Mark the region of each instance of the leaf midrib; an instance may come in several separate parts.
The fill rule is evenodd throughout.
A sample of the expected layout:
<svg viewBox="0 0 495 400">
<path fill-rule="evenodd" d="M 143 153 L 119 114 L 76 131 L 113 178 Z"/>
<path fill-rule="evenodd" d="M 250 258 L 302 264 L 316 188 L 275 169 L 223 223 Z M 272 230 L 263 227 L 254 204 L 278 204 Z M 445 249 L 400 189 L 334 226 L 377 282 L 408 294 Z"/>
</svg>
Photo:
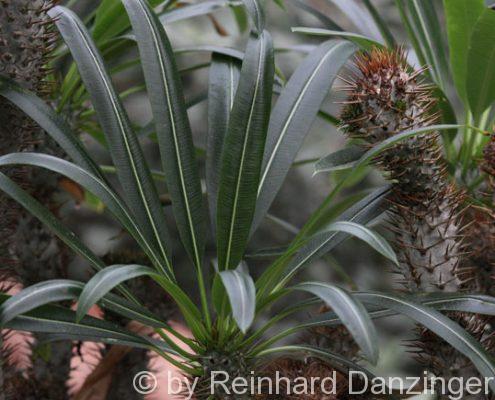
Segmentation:
<svg viewBox="0 0 495 400">
<path fill-rule="evenodd" d="M 241 161 L 236 181 L 236 187 L 233 206 L 229 235 L 227 246 L 227 251 L 226 255 L 225 268 L 229 268 L 234 228 L 237 211 L 237 206 L 240 187 L 240 177 L 243 171 L 244 162 L 247 144 L 250 134 L 250 129 L 253 115 L 261 77 L 261 68 L 264 57 L 263 55 L 265 48 L 264 38 L 260 40 L 260 44 L 261 44 L 259 53 L 258 70 L 253 98 L 251 103 L 246 132 L 241 157 Z"/>
<path fill-rule="evenodd" d="M 153 38 L 153 43 L 159 60 L 159 65 L 165 89 L 169 116 L 171 122 L 173 141 L 174 139 L 174 148 L 178 165 L 182 196 L 186 209 L 190 232 L 191 239 L 193 244 L 195 261 L 197 268 L 200 268 L 201 264 L 199 253 L 196 240 L 196 235 L 189 204 L 185 186 L 185 181 L 182 169 L 182 161 L 179 150 L 179 145 L 178 143 L 175 118 L 172 110 L 172 106 L 170 96 L 170 91 L 168 86 L 168 82 L 165 71 L 165 67 L 162 53 L 160 48 L 158 45 L 158 38 L 154 29 L 149 15 L 146 9 L 140 1 L 136 2 L 142 10 L 147 22 Z"/>
<path fill-rule="evenodd" d="M 262 177 L 259 184 L 258 191 L 258 197 L 259 197 L 263 187 L 265 181 L 271 168 L 273 162 L 280 146 L 285 136 L 294 116 L 298 109 L 309 87 L 312 83 L 314 79 L 324 63 L 328 58 L 336 49 L 341 47 L 338 45 L 331 48 L 327 53 L 320 61 L 308 80 L 304 86 L 303 90 L 297 100 L 289 115 L 288 119 L 286 121 L 272 153 L 267 164 Z"/>
<path fill-rule="evenodd" d="M 155 238 L 169 270 L 171 271 L 171 267 L 170 262 L 164 248 L 156 227 L 153 217 L 150 212 L 142 186 L 138 176 L 135 163 L 131 153 L 125 128 L 119 112 L 115 112 L 119 126 L 122 132 L 127 154 L 130 161 L 132 171 L 140 194 L 143 199 L 143 203 L 155 236 Z M 94 53 L 82 30 L 76 22 L 72 23 L 76 28 L 79 34 L 90 54 L 100 76 L 104 84 L 114 109 L 119 110 L 115 99 L 112 94 L 111 88 L 99 63 L 97 58 Z"/>
</svg>

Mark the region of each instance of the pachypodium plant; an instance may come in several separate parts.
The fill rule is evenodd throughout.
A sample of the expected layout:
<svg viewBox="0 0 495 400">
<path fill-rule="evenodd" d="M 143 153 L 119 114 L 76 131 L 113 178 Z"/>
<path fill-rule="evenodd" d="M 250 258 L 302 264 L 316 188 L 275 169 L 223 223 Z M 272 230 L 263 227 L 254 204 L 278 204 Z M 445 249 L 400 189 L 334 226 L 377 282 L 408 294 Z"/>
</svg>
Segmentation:
<svg viewBox="0 0 495 400">
<path fill-rule="evenodd" d="M 389 314 L 404 314 L 443 339 L 466 358 L 484 378 L 495 375 L 495 364 L 490 354 L 463 327 L 436 309 L 494 315 L 495 298 L 457 293 L 401 294 L 351 291 L 327 282 L 293 283 L 293 278 L 303 269 L 351 236 L 361 239 L 391 262 L 407 268 L 407 278 L 414 277 L 420 289 L 454 285 L 445 274 L 454 272 L 462 246 L 457 241 L 462 222 L 458 214 L 458 203 L 463 201 L 444 174 L 439 158 L 438 132 L 456 129 L 456 125 L 435 125 L 428 113 L 429 93 L 416 82 L 420 73 L 408 69 L 401 51 L 376 50 L 358 58 L 362 76 L 356 80 L 350 103 L 343 114 L 347 131 L 368 140 L 368 147 L 351 150 L 359 158 L 289 245 L 255 279 L 249 271 L 245 249 L 276 196 L 309 129 L 338 74 L 359 47 L 347 41 L 326 41 L 311 51 L 286 83 L 275 79 L 274 49 L 261 4 L 255 0 L 242 1 L 251 19 L 251 31 L 244 55 L 213 54 L 210 71 L 207 161 L 206 169 L 207 211 L 181 81 L 170 42 L 157 14 L 146 0 L 123 0 L 139 52 L 163 169 L 177 229 L 195 279 L 198 297 L 186 292 L 177 278 L 167 221 L 152 174 L 130 120 L 115 89 L 98 47 L 77 15 L 65 7 L 55 7 L 49 12 L 68 48 L 90 99 L 114 164 L 121 190 L 116 189 L 60 114 L 48 104 L 7 77 L 0 77 L 0 94 L 22 110 L 59 144 L 71 161 L 40 152 L 18 152 L 0 156 L 0 166 L 25 165 L 58 173 L 96 195 L 144 252 L 148 263 L 106 265 L 41 203 L 4 174 L 0 174 L 0 189 L 37 217 L 71 249 L 90 263 L 96 272 L 87 283 L 64 279 L 40 282 L 12 296 L 0 294 L 0 325 L 10 329 L 43 333 L 46 340 L 71 340 L 101 342 L 147 349 L 182 371 L 194 384 L 195 399 L 237 399 L 269 396 L 265 388 L 255 384 L 255 391 L 234 392 L 234 380 L 270 377 L 279 364 L 288 377 L 298 368 L 306 375 L 353 369 L 372 377 L 372 373 L 346 356 L 325 348 L 299 343 L 277 345 L 295 334 L 317 327 L 345 327 L 359 348 L 361 357 L 375 365 L 380 354 L 373 318 Z M 368 161 L 377 159 L 398 183 L 378 188 L 350 205 L 342 214 L 329 212 L 339 191 Z M 187 335 L 166 321 L 168 317 L 149 311 L 125 281 L 149 276 L 174 301 L 191 333 Z M 414 222 L 431 244 L 421 242 L 423 249 L 412 249 L 419 242 L 410 230 L 402 233 L 398 259 L 385 239 L 366 226 L 392 207 L 408 230 Z M 157 335 L 151 336 L 87 315 L 93 305 L 150 328 Z M 298 312 L 317 306 L 323 302 L 331 310 L 268 336 L 269 329 Z M 313 297 L 285 308 L 271 316 L 269 308 L 298 291 Z M 205 255 L 208 214 L 216 243 L 216 255 L 208 260 Z M 77 300 L 77 311 L 53 303 Z M 424 265 L 425 259 L 439 264 L 438 273 Z M 423 284 L 422 273 L 429 273 L 436 281 Z M 309 364 L 295 359 L 298 354 L 311 357 Z M 424 193 L 409 196 L 416 187 Z M 267 366 L 268 357 L 280 358 Z M 264 317 L 264 326 L 254 323 Z M 224 376 L 220 385 L 214 377 Z M 432 254 L 439 247 L 443 255 Z M 400 184 L 404 174 L 409 180 Z M 340 381 L 348 383 L 342 373 Z"/>
</svg>

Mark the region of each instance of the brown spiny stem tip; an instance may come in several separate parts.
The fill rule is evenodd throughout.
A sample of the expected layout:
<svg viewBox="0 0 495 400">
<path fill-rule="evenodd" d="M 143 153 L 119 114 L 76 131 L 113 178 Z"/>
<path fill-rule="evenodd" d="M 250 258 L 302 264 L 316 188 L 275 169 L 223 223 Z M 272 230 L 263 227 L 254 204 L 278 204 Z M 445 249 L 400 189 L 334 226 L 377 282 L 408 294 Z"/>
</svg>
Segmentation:
<svg viewBox="0 0 495 400">
<path fill-rule="evenodd" d="M 378 143 L 399 132 L 409 129 L 430 125 L 438 117 L 430 112 L 435 102 L 429 86 L 423 84 L 420 77 L 423 69 L 413 71 L 407 63 L 406 53 L 403 48 L 392 50 L 374 48 L 372 51 L 358 54 L 354 63 L 355 68 L 348 79 L 343 80 L 348 84 L 342 88 L 349 94 L 341 115 L 342 125 L 343 130 L 351 136 L 361 138 L 371 145 Z"/>
</svg>

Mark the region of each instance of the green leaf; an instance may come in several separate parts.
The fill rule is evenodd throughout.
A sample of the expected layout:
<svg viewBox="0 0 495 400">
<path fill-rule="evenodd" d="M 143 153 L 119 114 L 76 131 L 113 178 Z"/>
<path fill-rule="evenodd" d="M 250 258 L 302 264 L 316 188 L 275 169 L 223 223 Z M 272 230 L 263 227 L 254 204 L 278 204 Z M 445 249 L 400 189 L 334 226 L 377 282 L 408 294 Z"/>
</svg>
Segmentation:
<svg viewBox="0 0 495 400">
<path fill-rule="evenodd" d="M 149 8 L 143 0 L 122 0 L 129 14 L 138 45 L 148 93 L 150 99 L 163 167 L 176 221 L 181 238 L 189 255 L 198 269 L 201 269 L 205 240 L 205 225 L 201 185 L 195 155 L 195 151 L 179 74 L 174 58 L 172 48 L 164 30 L 157 17 Z"/>
<path fill-rule="evenodd" d="M 320 159 L 315 165 L 315 174 L 340 170 L 346 169 L 353 168 L 357 162 L 362 156 L 366 151 L 363 147 L 359 146 L 352 146 L 347 148 L 342 149 L 330 154 L 327 156 Z"/>
<path fill-rule="evenodd" d="M 392 48 L 396 47 L 396 42 L 392 33 L 389 28 L 388 23 L 382 16 L 373 4 L 371 0 L 363 0 L 364 5 L 373 19 L 387 45 L 387 47 Z"/>
<path fill-rule="evenodd" d="M 221 163 L 221 155 L 225 138 L 227 131 L 230 113 L 233 106 L 236 90 L 239 82 L 240 70 L 239 61 L 231 57 L 213 52 L 210 70 L 208 97 L 208 127 L 207 140 L 206 171 L 206 184 L 207 190 L 211 223 L 213 232 L 216 233 L 216 213 L 218 189 L 218 185 Z"/>
<path fill-rule="evenodd" d="M 102 307 L 111 311 L 128 319 L 137 321 L 154 328 L 162 328 L 168 325 L 167 323 L 144 307 L 131 302 L 109 292 L 105 297 L 101 299 L 99 303 Z M 168 316 L 162 316 L 165 318 Z"/>
<path fill-rule="evenodd" d="M 90 262 L 93 267 L 97 270 L 104 268 L 104 263 L 86 246 L 79 240 L 73 232 L 68 229 L 45 207 L 5 175 L 0 172 L 0 190 L 9 196 L 32 214 L 57 235 L 59 239 L 77 254 Z M 3 156 L 0 160 L 4 159 L 7 156 Z"/>
<path fill-rule="evenodd" d="M 76 299 L 84 286 L 82 283 L 73 281 L 63 280 L 49 280 L 28 287 L 22 290 L 17 294 L 11 297 L 0 306 L 0 326 L 3 326 L 18 316 L 34 309 L 40 306 L 59 301 Z"/>
<path fill-rule="evenodd" d="M 256 305 L 256 291 L 254 282 L 245 263 L 243 261 L 235 270 L 221 271 L 219 273 L 220 277 L 225 288 L 229 299 L 234 319 L 242 332 L 246 333 L 252 324 L 255 315 Z"/>
<path fill-rule="evenodd" d="M 374 325 L 364 306 L 345 290 L 336 286 L 332 285 L 315 282 L 309 282 L 296 285 L 294 289 L 308 292 L 320 298 L 337 314 L 351 334 L 369 361 L 376 365 L 379 353 L 378 344 L 378 336 Z"/>
<path fill-rule="evenodd" d="M 467 69 L 468 61 L 468 52 L 473 29 L 478 19 L 483 12 L 485 5 L 484 0 L 443 0 L 445 12 L 449 44 L 450 58 L 450 64 L 454 80 L 459 96 L 467 104 L 466 83 L 468 75 Z"/>
<path fill-rule="evenodd" d="M 118 285 L 123 282 L 129 280 L 142 276 L 153 276 L 156 272 L 151 268 L 139 265 L 114 265 L 105 268 L 97 273 L 88 281 L 79 297 L 78 302 L 76 316 L 78 322 L 88 313 L 89 309 Z"/>
<path fill-rule="evenodd" d="M 358 0 L 329 0 L 333 3 L 345 14 L 346 14 L 360 32 L 378 42 L 381 42 L 382 38 L 380 31 L 377 26 L 375 22 L 369 13 L 368 10 L 360 6 Z"/>
<path fill-rule="evenodd" d="M 17 106 L 31 118 L 52 137 L 73 160 L 83 168 L 95 175 L 103 179 L 103 175 L 98 167 L 80 141 L 70 128 L 63 118 L 59 115 L 42 100 L 34 94 L 27 91 L 10 79 L 0 76 L 0 94 Z"/>
<path fill-rule="evenodd" d="M 432 76 L 436 84 L 444 91 L 448 86 L 450 72 L 448 66 L 443 35 L 440 22 L 433 3 L 429 0 L 408 0 L 403 3 L 408 10 L 410 21 L 410 26 L 415 35 L 422 52 L 426 59 L 426 61 L 430 67 Z"/>
<path fill-rule="evenodd" d="M 291 28 L 292 32 L 305 34 L 314 36 L 335 37 L 341 37 L 353 42 L 364 50 L 370 51 L 375 47 L 381 48 L 384 46 L 380 43 L 371 38 L 355 33 L 336 30 L 331 30 L 319 28 L 294 27 Z"/>
<path fill-rule="evenodd" d="M 238 265 L 241 259 L 248 239 L 256 204 L 257 190 L 259 183 L 263 154 L 270 112 L 274 72 L 274 66 L 272 41 L 269 33 L 265 31 L 257 37 L 251 36 L 247 48 L 241 72 L 239 85 L 235 97 L 222 154 L 217 211 L 217 246 L 220 270 L 229 269 Z"/>
<path fill-rule="evenodd" d="M 242 0 L 243 3 L 252 21 L 254 30 L 259 36 L 264 32 L 265 28 L 265 14 L 262 6 L 259 0 Z"/>
<path fill-rule="evenodd" d="M 213 12 L 218 10 L 232 5 L 233 4 L 241 4 L 241 2 L 234 2 L 227 0 L 210 0 L 208 1 L 204 1 L 200 3 L 187 5 L 183 7 L 176 8 L 161 14 L 159 17 L 160 22 L 163 24 L 167 24 L 199 16 L 207 15 Z"/>
<path fill-rule="evenodd" d="M 322 232 L 343 232 L 360 239 L 388 259 L 398 265 L 398 261 L 395 252 L 389 244 L 383 237 L 367 228 L 354 222 L 344 221 L 338 221 L 331 224 L 324 228 Z"/>
<path fill-rule="evenodd" d="M 285 270 L 284 281 L 290 279 L 299 269 L 329 252 L 349 236 L 345 232 L 338 233 L 334 231 L 324 231 L 315 234 L 307 240 L 307 241 L 299 250 L 296 256 L 290 261 Z M 388 194 L 390 190 L 390 186 L 388 186 L 378 189 L 351 207 L 339 217 L 337 218 L 337 222 L 346 221 L 362 224 L 366 224 L 383 213 L 385 198 Z"/>
<path fill-rule="evenodd" d="M 150 243 L 159 250 L 160 254 L 163 258 L 168 271 L 164 270 L 164 274 L 173 274 L 167 249 L 169 238 L 164 215 L 152 177 L 135 134 L 132 130 L 130 122 L 121 102 L 113 86 L 102 59 L 83 24 L 73 12 L 63 7 L 58 6 L 50 10 L 50 15 L 57 18 L 56 23 L 59 30 L 72 53 L 82 78 L 90 95 L 100 123 L 106 136 L 112 158 L 117 169 L 119 180 L 124 188 L 127 201 L 140 226 Z"/>
<path fill-rule="evenodd" d="M 463 127 L 460 125 L 441 124 L 443 125 L 433 125 L 410 130 L 404 131 L 394 135 L 368 150 L 359 160 L 354 167 L 354 171 L 360 167 L 379 155 L 383 151 L 402 141 L 412 137 L 416 136 L 430 132 L 436 131 L 440 131 L 456 129 Z"/>
<path fill-rule="evenodd" d="M 267 349 L 256 355 L 260 357 L 268 356 L 274 354 L 285 354 L 288 356 L 293 357 L 295 353 L 302 353 L 310 355 L 317 358 L 329 361 L 333 364 L 334 362 L 347 368 L 341 370 L 342 373 L 347 374 L 349 370 L 362 372 L 371 379 L 375 376 L 360 365 L 351 361 L 346 357 L 317 347 L 305 345 L 290 345 L 288 346 L 284 346 Z"/>
<path fill-rule="evenodd" d="M 492 356 L 487 353 L 479 343 L 460 326 L 439 312 L 432 309 L 404 299 L 398 296 L 379 293 L 362 293 L 356 296 L 360 301 L 377 306 L 384 306 L 409 317 L 427 328 L 436 334 L 472 361 L 483 377 L 493 377 L 495 374 L 495 365 Z M 490 381 L 490 386 L 495 392 L 495 381 Z"/>
<path fill-rule="evenodd" d="M 92 34 L 95 40 L 99 43 L 103 41 L 116 36 L 125 31 L 130 27 L 130 23 L 124 7 L 121 1 L 115 0 L 103 0 L 97 10 Z M 147 0 L 152 8 L 162 3 L 165 0 Z"/>
<path fill-rule="evenodd" d="M 313 5 L 305 0 L 289 0 L 297 7 L 307 12 L 312 15 L 320 21 L 326 28 L 334 30 L 342 31 L 342 28 L 331 18 L 317 7 L 317 5 Z"/>
<path fill-rule="evenodd" d="M 111 212 L 135 239 L 152 261 L 158 269 L 163 262 L 154 248 L 151 248 L 148 242 L 125 206 L 111 189 L 102 181 L 88 172 L 77 166 L 65 160 L 44 154 L 32 153 L 25 153 L 12 153 L 6 156 L 0 157 L 0 165 L 8 165 L 15 164 L 30 165 L 45 168 L 58 173 L 74 181 L 101 199 Z M 15 200 L 19 202 L 35 216 L 54 229 L 64 242 L 67 240 L 75 239 L 75 234 L 64 232 L 63 225 L 53 216 L 45 221 L 40 218 L 47 218 L 41 209 L 19 192 Z M 70 247 L 79 253 L 86 250 Z"/>
<path fill-rule="evenodd" d="M 485 9 L 474 27 L 468 52 L 467 75 L 467 80 L 466 85 L 468 101 L 472 112 L 475 118 L 479 118 L 484 111 L 492 104 L 495 99 L 495 70 L 493 66 L 495 63 L 495 46 L 492 45 L 495 41 L 495 11 L 490 9 Z"/>
<path fill-rule="evenodd" d="M 351 43 L 328 41 L 319 46 L 309 54 L 296 70 L 281 93 L 271 114 L 263 160 L 262 172 L 259 185 L 255 216 L 251 233 L 257 228 L 268 211 L 283 183 L 296 157 L 298 152 L 311 128 L 312 124 L 338 73 L 356 49 Z"/>
<path fill-rule="evenodd" d="M 158 274 L 151 268 L 139 265 L 115 265 L 106 268 L 100 271 L 89 280 L 81 294 L 78 303 L 77 316 L 78 320 L 84 316 L 92 305 L 99 301 L 119 284 L 127 280 L 143 276 L 149 276 L 159 284 L 172 297 L 179 307 L 186 321 L 194 333 L 199 338 L 204 338 L 206 333 L 205 329 L 201 322 L 201 314 L 189 297 L 185 294 L 179 286 L 169 280 Z"/>
<path fill-rule="evenodd" d="M 75 312 L 58 306 L 43 306 L 24 314 L 18 316 L 6 324 L 6 328 L 16 330 L 35 332 L 39 333 L 64 335 L 65 339 L 102 342 L 112 344 L 117 344 L 134 347 L 148 349 L 153 348 L 153 343 L 146 338 L 140 336 L 130 332 L 112 323 L 88 316 L 78 323 L 75 322 Z M 0 293 L 0 304 L 8 300 L 9 296 Z M 169 353 L 176 354 L 170 348 Z"/>
</svg>

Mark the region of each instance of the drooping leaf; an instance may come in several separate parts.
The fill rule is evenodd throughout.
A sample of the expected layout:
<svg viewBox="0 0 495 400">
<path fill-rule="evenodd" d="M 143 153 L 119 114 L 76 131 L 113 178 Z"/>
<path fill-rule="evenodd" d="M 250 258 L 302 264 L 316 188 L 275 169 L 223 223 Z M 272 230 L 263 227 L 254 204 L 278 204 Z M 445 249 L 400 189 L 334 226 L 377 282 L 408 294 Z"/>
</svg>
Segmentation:
<svg viewBox="0 0 495 400">
<path fill-rule="evenodd" d="M 164 30 L 157 17 L 143 0 L 123 0 L 131 20 L 133 31 L 136 36 L 141 58 L 148 94 L 151 104 L 163 167 L 172 204 L 180 235 L 187 251 L 197 268 L 201 269 L 205 238 L 205 225 L 201 185 L 195 155 L 195 151 L 178 69 L 174 59 L 172 48 Z"/>
<path fill-rule="evenodd" d="M 103 175 L 98 167 L 80 141 L 67 124 L 62 117 L 53 110 L 42 100 L 32 93 L 25 90 L 15 82 L 7 78 L 0 76 L 0 95 L 3 96 L 22 110 L 52 137 L 73 160 L 80 166 L 98 177 L 103 178 Z"/>
<path fill-rule="evenodd" d="M 75 312 L 58 306 L 49 305 L 40 307 L 25 314 L 18 316 L 6 324 L 6 327 L 10 329 L 35 332 L 39 333 L 63 335 L 65 339 L 94 341 L 148 349 L 152 346 L 152 342 L 145 338 L 127 331 L 112 323 L 87 316 L 83 320 L 78 323 L 75 322 Z M 0 305 L 10 297 L 0 293 Z M 164 344 L 162 348 L 164 351 L 166 347 Z M 170 348 L 169 353 L 174 353 Z"/>
<path fill-rule="evenodd" d="M 72 300 L 77 298 L 84 285 L 80 282 L 64 280 L 51 280 L 35 284 L 24 289 L 4 302 L 0 306 L 0 326 L 3 326 L 19 315 L 30 311 L 40 306 L 64 300 Z"/>
<path fill-rule="evenodd" d="M 443 0 L 445 12 L 449 44 L 450 60 L 450 65 L 452 70 L 454 82 L 456 86 L 460 98 L 467 102 L 466 88 L 468 57 L 469 46 L 471 42 L 471 37 L 475 24 L 485 8 L 485 2 L 482 0 Z"/>
<path fill-rule="evenodd" d="M 453 347 L 472 361 L 483 377 L 493 377 L 495 374 L 495 363 L 493 357 L 470 335 L 460 326 L 439 312 L 435 310 L 402 298 L 398 296 L 379 293 L 361 293 L 357 297 L 361 302 L 371 304 L 377 306 L 385 306 L 409 317 L 434 332 Z M 490 386 L 495 392 L 495 381 L 491 380 Z"/>
<path fill-rule="evenodd" d="M 4 174 L 0 173 L 0 190 L 2 191 L 22 206 L 38 219 L 52 231 L 56 234 L 59 239 L 77 254 L 89 261 L 93 268 L 97 270 L 104 268 L 104 263 L 88 248 L 78 239 L 74 233 L 67 228 L 44 206 Z"/>
<path fill-rule="evenodd" d="M 222 153 L 217 208 L 217 247 L 220 270 L 229 269 L 238 265 L 241 259 L 248 239 L 256 204 L 257 190 L 259 184 L 262 160 L 270 112 L 274 72 L 274 67 L 272 41 L 269 33 L 265 31 L 257 37 L 252 36 L 249 41 L 240 76 L 240 80 L 229 121 L 227 133 Z"/>
<path fill-rule="evenodd" d="M 358 146 L 351 146 L 335 152 L 330 154 L 327 156 L 320 159 L 315 165 L 315 174 L 323 172 L 328 172 L 352 168 L 362 156 L 365 152 L 365 148 Z"/>
<path fill-rule="evenodd" d="M 336 286 L 317 282 L 310 282 L 297 285 L 294 289 L 308 292 L 320 298 L 337 314 L 358 344 L 368 360 L 374 364 L 377 362 L 379 353 L 378 344 L 378 336 L 374 325 L 371 319 L 363 305 L 345 290 Z"/>
<path fill-rule="evenodd" d="M 76 314 L 77 321 L 80 321 L 87 313 L 89 309 L 120 283 L 145 275 L 148 276 L 152 276 L 156 273 L 154 270 L 148 267 L 137 265 L 114 265 L 105 268 L 96 274 L 87 282 L 79 296 Z"/>
<path fill-rule="evenodd" d="M 495 70 L 493 66 L 495 62 L 495 46 L 493 46 L 495 39 L 495 10 L 489 9 L 485 9 L 474 27 L 468 52 L 467 75 L 467 80 L 466 85 L 468 101 L 472 112 L 475 118 L 479 118 L 484 111 L 495 101 Z"/>
<path fill-rule="evenodd" d="M 159 19 L 162 24 L 167 24 L 195 17 L 209 14 L 217 10 L 236 4 L 241 4 L 240 0 L 239 2 L 234 2 L 227 0 L 209 0 L 196 4 L 192 4 L 166 11 L 160 15 Z"/>
<path fill-rule="evenodd" d="M 297 27 L 291 28 L 292 32 L 305 34 L 314 36 L 335 37 L 340 37 L 348 40 L 354 43 L 364 50 L 370 51 L 375 47 L 384 47 L 381 43 L 376 41 L 373 39 L 360 34 L 355 33 L 336 30 L 331 30 L 319 28 Z"/>
<path fill-rule="evenodd" d="M 322 359 L 345 367 L 342 372 L 346 373 L 350 370 L 363 372 L 368 378 L 372 379 L 375 376 L 369 371 L 360 365 L 351 361 L 347 357 L 328 351 L 328 350 L 317 347 L 305 345 L 286 345 L 288 346 L 275 347 L 264 350 L 256 355 L 260 357 L 268 356 L 274 354 L 285 354 L 291 357 L 293 357 L 295 353 L 300 353 Z"/>
<path fill-rule="evenodd" d="M 88 172 L 77 166 L 65 160 L 48 155 L 39 153 L 29 153 L 12 153 L 0 158 L 0 165 L 18 164 L 35 166 L 45 168 L 61 174 L 77 183 L 98 197 L 108 208 L 118 220 L 136 240 L 153 262 L 159 269 L 162 261 L 154 248 L 151 248 L 140 229 L 137 225 L 127 209 L 114 192 L 103 182 Z M 75 240 L 75 234 L 64 233 L 64 228 L 57 219 L 53 217 L 42 221 L 53 228 L 65 243 Z M 41 219 L 45 214 L 38 206 L 19 192 L 16 199 L 34 215 Z M 79 252 L 83 250 L 78 247 L 70 247 Z M 67 235 L 70 235 L 65 239 L 63 238 Z"/>
<path fill-rule="evenodd" d="M 395 252 L 385 239 L 377 233 L 372 231 L 364 226 L 354 222 L 344 221 L 338 221 L 331 224 L 324 228 L 322 232 L 344 232 L 352 236 L 359 238 L 385 257 L 398 265 L 398 261 Z"/>
<path fill-rule="evenodd" d="M 217 203 L 218 185 L 221 163 L 221 156 L 224 140 L 227 133 L 228 123 L 231 110 L 233 106 L 235 94 L 238 85 L 240 72 L 239 61 L 231 57 L 223 55 L 213 52 L 209 78 L 208 105 L 208 125 L 207 142 L 206 169 L 206 184 L 207 190 L 211 223 L 213 232 L 216 233 L 216 211 Z"/>
<path fill-rule="evenodd" d="M 219 273 L 223 284 L 226 290 L 230 303 L 234 319 L 241 330 L 244 334 L 249 329 L 254 319 L 256 307 L 256 291 L 254 282 L 245 263 L 242 262 L 235 270 L 221 271 Z"/>
<path fill-rule="evenodd" d="M 159 198 L 141 148 L 133 131 L 128 117 L 105 68 L 102 58 L 92 40 L 84 25 L 73 12 L 61 6 L 50 9 L 50 15 L 55 18 L 57 26 L 73 56 L 97 114 L 98 119 L 103 130 L 121 183 L 125 190 L 126 199 L 141 228 L 149 242 L 158 249 L 169 273 L 173 275 L 168 248 L 169 238 L 164 215 Z"/>
<path fill-rule="evenodd" d="M 258 227 L 273 201 L 281 186 L 305 138 L 310 130 L 311 126 L 339 71 L 356 49 L 354 45 L 344 42 L 327 41 L 311 52 L 296 70 L 283 90 L 272 112 L 264 155 L 262 172 L 258 192 L 258 199 L 252 232 Z"/>
<path fill-rule="evenodd" d="M 283 279 L 288 279 L 296 273 L 299 269 L 330 251 L 348 237 L 348 234 L 329 231 L 324 231 L 313 235 L 299 250 L 297 254 L 286 267 L 286 273 Z M 339 217 L 337 218 L 337 222 L 342 221 L 347 221 L 365 225 L 378 216 L 383 213 L 385 198 L 390 191 L 390 187 L 386 186 L 375 191 L 351 207 Z"/>
<path fill-rule="evenodd" d="M 404 131 L 394 135 L 368 150 L 359 160 L 353 168 L 356 169 L 363 165 L 377 156 L 386 149 L 390 148 L 391 146 L 409 138 L 430 132 L 437 131 L 446 131 L 460 128 L 462 125 L 455 125 L 444 124 L 440 125 L 433 125 Z"/>
<path fill-rule="evenodd" d="M 328 29 L 337 30 L 342 31 L 342 28 L 332 19 L 327 14 L 322 11 L 316 6 L 311 4 L 304 0 L 290 0 L 295 6 L 307 12 L 315 17 Z"/>
</svg>

